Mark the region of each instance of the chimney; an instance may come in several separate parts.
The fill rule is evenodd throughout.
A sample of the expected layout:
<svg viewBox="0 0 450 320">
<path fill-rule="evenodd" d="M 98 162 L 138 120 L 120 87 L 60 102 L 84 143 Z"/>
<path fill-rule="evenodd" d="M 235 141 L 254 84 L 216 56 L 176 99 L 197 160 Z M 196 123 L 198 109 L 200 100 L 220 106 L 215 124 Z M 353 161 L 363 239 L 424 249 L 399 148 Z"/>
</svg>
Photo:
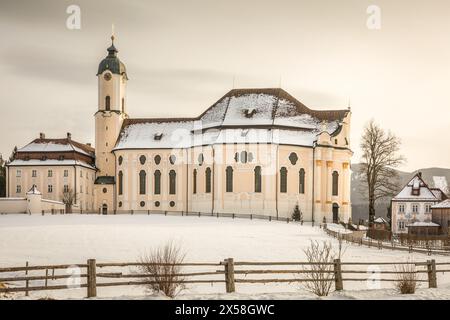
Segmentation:
<svg viewBox="0 0 450 320">
<path fill-rule="evenodd" d="M 71 140 L 71 133 L 69 132 L 67 132 L 67 139 L 70 140 Z"/>
<path fill-rule="evenodd" d="M 42 133 L 42 131 L 39 135 L 40 139 L 45 139 L 45 133 Z"/>
</svg>

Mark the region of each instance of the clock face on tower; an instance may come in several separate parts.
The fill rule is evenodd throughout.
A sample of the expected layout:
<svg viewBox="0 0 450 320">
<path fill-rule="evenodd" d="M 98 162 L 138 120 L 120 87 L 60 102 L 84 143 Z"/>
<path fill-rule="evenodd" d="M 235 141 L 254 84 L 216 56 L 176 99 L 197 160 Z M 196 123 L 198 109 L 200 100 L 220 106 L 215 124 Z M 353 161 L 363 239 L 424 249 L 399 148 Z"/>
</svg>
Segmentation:
<svg viewBox="0 0 450 320">
<path fill-rule="evenodd" d="M 107 81 L 111 80 L 111 74 L 109 73 L 105 73 L 104 75 L 104 79 Z"/>
</svg>

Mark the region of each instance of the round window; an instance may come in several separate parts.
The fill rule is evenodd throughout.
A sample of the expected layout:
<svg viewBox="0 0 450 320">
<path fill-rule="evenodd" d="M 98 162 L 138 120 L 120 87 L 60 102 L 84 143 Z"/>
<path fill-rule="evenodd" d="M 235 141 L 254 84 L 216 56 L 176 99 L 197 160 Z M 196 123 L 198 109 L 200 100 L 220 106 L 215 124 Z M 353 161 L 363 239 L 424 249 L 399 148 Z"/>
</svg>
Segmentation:
<svg viewBox="0 0 450 320">
<path fill-rule="evenodd" d="M 158 155 L 156 155 L 154 159 L 155 163 L 155 164 L 159 165 L 161 161 L 161 157 Z"/>
<path fill-rule="evenodd" d="M 144 165 L 146 161 L 146 157 L 143 155 L 142 154 L 139 158 L 139 160 L 142 166 L 143 165 Z"/>
<path fill-rule="evenodd" d="M 157 201 L 154 203 L 155 207 L 159 207 L 160 206 L 160 202 L 158 201 Z"/>
<path fill-rule="evenodd" d="M 145 202 L 143 201 L 140 202 L 140 207 L 144 207 L 145 206 Z"/>
<path fill-rule="evenodd" d="M 200 166 L 203 164 L 204 160 L 204 156 L 201 152 L 201 154 L 199 154 L 198 158 L 198 162 Z"/>
<path fill-rule="evenodd" d="M 107 188 L 103 188 L 102 192 L 103 190 L 103 193 L 107 193 Z"/>
<path fill-rule="evenodd" d="M 170 201 L 169 205 L 171 206 L 169 207 L 174 207 L 175 206 L 175 202 L 174 201 Z"/>
</svg>

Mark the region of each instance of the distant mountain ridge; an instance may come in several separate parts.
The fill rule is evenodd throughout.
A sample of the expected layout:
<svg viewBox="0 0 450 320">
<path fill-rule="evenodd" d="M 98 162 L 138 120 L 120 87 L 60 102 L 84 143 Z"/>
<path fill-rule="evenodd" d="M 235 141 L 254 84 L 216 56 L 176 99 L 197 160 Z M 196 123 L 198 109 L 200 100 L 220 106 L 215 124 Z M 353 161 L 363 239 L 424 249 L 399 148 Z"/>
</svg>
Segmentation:
<svg viewBox="0 0 450 320">
<path fill-rule="evenodd" d="M 417 172 L 421 172 L 424 180 L 430 187 L 437 188 L 441 188 L 444 192 L 448 193 L 450 184 L 450 168 L 441 168 L 434 167 L 428 168 L 419 169 L 413 172 L 406 172 L 398 170 L 397 171 L 399 175 L 399 192 Z M 357 174 L 362 164 L 358 163 L 356 164 L 352 164 L 351 185 L 352 218 L 356 222 L 360 219 L 368 220 L 368 207 L 367 200 L 360 191 L 365 183 L 362 179 L 361 175 Z M 390 203 L 390 199 L 381 199 L 376 206 L 376 216 L 386 217 L 388 208 Z"/>
</svg>

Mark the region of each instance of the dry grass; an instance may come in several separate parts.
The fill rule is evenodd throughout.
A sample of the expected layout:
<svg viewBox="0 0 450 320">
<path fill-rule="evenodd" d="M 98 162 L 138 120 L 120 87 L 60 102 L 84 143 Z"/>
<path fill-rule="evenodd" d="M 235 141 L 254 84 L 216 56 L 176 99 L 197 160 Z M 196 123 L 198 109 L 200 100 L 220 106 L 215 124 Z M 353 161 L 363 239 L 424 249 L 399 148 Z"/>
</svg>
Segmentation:
<svg viewBox="0 0 450 320">
<path fill-rule="evenodd" d="M 397 272 L 396 277 L 395 287 L 398 289 L 401 294 L 413 294 L 415 293 L 418 277 L 416 270 L 416 266 L 413 264 L 403 264 L 395 267 L 395 271 Z"/>
<path fill-rule="evenodd" d="M 140 258 L 140 262 L 147 264 L 140 267 L 141 272 L 148 275 L 147 281 L 154 283 L 147 285 L 153 292 L 162 292 L 167 296 L 173 298 L 184 289 L 184 277 L 178 275 L 182 272 L 182 266 L 176 265 L 183 263 L 186 254 L 182 250 L 180 246 L 170 241 L 164 245 L 154 249 Z"/>
</svg>

